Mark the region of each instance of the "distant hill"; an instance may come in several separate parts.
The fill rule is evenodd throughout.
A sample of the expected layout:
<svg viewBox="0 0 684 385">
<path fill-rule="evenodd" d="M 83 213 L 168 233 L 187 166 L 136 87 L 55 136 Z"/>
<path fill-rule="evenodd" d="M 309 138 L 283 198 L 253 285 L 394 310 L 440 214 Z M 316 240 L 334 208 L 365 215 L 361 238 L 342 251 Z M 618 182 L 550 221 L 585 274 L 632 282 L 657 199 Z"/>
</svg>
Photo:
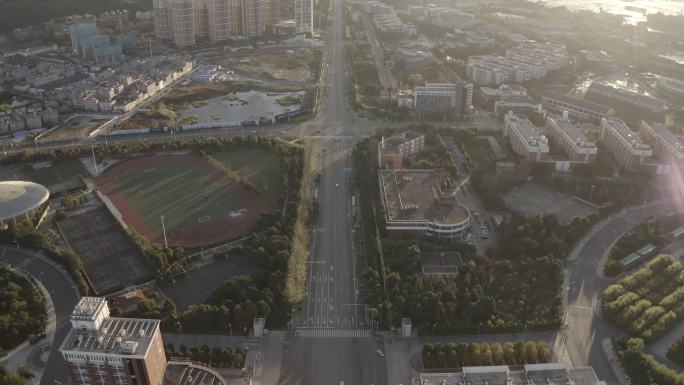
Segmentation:
<svg viewBox="0 0 684 385">
<path fill-rule="evenodd" d="M 152 9 L 152 0 L 0 0 L 0 34 L 9 31 L 15 28 L 47 21 L 53 18 L 65 16 L 77 13 L 86 13 L 97 14 L 104 11 L 113 10 L 121 10 L 126 9 L 132 12 Z"/>
</svg>

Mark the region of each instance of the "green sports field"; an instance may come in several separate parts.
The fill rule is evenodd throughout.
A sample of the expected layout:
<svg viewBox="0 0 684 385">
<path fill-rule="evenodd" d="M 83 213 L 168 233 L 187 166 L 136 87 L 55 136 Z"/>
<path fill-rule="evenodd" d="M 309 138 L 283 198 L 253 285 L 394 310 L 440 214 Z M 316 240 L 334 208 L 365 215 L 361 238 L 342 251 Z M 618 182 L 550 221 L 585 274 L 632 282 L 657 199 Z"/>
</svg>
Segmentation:
<svg viewBox="0 0 684 385">
<path fill-rule="evenodd" d="M 277 196 L 280 192 L 280 167 L 281 157 L 275 153 L 257 149 L 251 149 L 247 148 L 233 151 L 223 151 L 212 154 L 212 157 L 239 174 L 244 177 L 258 188 L 260 192 Z"/>
<path fill-rule="evenodd" d="M 97 180 L 98 188 L 110 198 L 122 215 L 125 222 L 153 241 L 160 243 L 163 239 L 161 218 L 163 214 L 169 244 L 188 245 L 212 244 L 246 234 L 255 223 L 260 213 L 275 211 L 280 184 L 279 165 L 280 157 L 267 151 L 246 149 L 216 153 L 212 157 L 242 176 L 257 187 L 258 192 L 248 191 L 204 159 L 192 154 L 183 155 L 175 154 L 153 155 L 127 160 L 113 166 L 104 172 Z"/>
</svg>

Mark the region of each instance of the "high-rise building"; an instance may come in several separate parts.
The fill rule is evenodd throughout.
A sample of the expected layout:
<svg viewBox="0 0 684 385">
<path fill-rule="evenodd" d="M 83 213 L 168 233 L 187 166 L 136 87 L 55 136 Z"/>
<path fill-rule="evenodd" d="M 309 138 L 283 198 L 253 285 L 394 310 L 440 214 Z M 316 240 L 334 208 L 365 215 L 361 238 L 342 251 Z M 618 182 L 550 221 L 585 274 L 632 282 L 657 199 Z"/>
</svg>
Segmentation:
<svg viewBox="0 0 684 385">
<path fill-rule="evenodd" d="M 278 0 L 242 0 L 241 4 L 242 12 L 242 35 L 249 37 L 253 37 L 263 35 L 264 33 L 272 31 L 273 25 L 277 24 L 279 20 L 279 8 Z"/>
<path fill-rule="evenodd" d="M 82 40 L 97 34 L 97 29 L 95 23 L 77 23 L 69 26 L 68 30 L 70 34 L 72 47 L 72 51 L 75 53 L 80 53 L 81 43 Z"/>
<path fill-rule="evenodd" d="M 172 40 L 174 36 L 173 35 L 172 25 L 171 6 L 169 0 L 153 0 L 154 25 L 155 29 L 155 36 L 160 39 L 165 40 Z"/>
<path fill-rule="evenodd" d="M 158 39 L 171 40 L 180 48 L 194 45 L 197 38 L 209 37 L 212 43 L 227 41 L 231 36 L 242 35 L 248 37 L 256 37 L 271 31 L 280 19 L 280 9 L 279 0 L 153 0 L 155 27 L 155 34 Z"/>
<path fill-rule="evenodd" d="M 99 34 L 94 23 L 77 23 L 69 27 L 73 51 L 81 56 L 83 60 L 89 60 L 99 64 L 104 64 L 111 63 L 120 59 L 123 57 L 122 48 L 122 44 L 112 44 L 110 36 Z"/>
<path fill-rule="evenodd" d="M 295 16 L 296 28 L 298 33 L 313 33 L 313 28 L 314 24 L 313 15 L 314 0 L 295 0 Z"/>
<path fill-rule="evenodd" d="M 193 0 L 172 0 L 172 26 L 174 41 L 177 47 L 181 48 L 194 45 L 196 41 L 195 38 L 195 22 Z"/>
<path fill-rule="evenodd" d="M 199 38 L 204 38 L 209 36 L 209 27 L 208 0 L 194 0 L 195 36 Z"/>
<path fill-rule="evenodd" d="M 160 320 L 110 317 L 107 303 L 104 298 L 90 297 L 82 297 L 71 314 L 71 328 L 59 350 L 67 365 L 71 383 L 76 385 L 115 384 L 122 385 L 161 385 L 167 364 L 159 326 Z"/>
<path fill-rule="evenodd" d="M 209 37 L 212 43 L 224 41 L 228 39 L 233 33 L 232 20 L 236 17 L 231 13 L 234 11 L 231 6 L 236 0 L 208 0 L 208 7 Z"/>
</svg>

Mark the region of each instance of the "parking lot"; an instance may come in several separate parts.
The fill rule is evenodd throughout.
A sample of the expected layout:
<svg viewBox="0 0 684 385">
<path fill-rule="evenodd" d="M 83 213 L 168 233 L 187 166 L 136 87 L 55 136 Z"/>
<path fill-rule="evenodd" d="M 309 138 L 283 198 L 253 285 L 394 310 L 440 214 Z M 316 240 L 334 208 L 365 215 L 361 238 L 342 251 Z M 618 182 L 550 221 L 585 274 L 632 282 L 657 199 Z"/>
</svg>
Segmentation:
<svg viewBox="0 0 684 385">
<path fill-rule="evenodd" d="M 456 145 L 452 143 L 450 147 L 455 161 L 457 170 L 460 177 L 455 183 L 461 186 L 458 188 L 457 197 L 458 202 L 469 210 L 470 214 L 470 232 L 467 241 L 471 243 L 476 247 L 478 255 L 483 255 L 489 246 L 493 244 L 494 240 L 494 223 L 490 214 L 485 209 L 476 193 L 471 185 L 467 170 L 463 162 L 463 157 Z"/>
</svg>

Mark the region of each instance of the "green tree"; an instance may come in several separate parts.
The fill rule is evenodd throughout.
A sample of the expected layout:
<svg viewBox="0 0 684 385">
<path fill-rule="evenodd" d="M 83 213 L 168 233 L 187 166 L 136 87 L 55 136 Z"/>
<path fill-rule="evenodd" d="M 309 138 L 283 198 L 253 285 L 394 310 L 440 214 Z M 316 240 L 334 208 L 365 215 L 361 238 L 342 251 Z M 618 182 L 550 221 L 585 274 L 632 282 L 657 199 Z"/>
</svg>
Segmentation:
<svg viewBox="0 0 684 385">
<path fill-rule="evenodd" d="M 525 343 L 521 340 L 519 340 L 514 343 L 515 359 L 518 364 L 523 364 L 527 363 L 526 358 L 527 356 Z"/>
<path fill-rule="evenodd" d="M 529 341 L 525 344 L 526 358 L 526 362 L 531 364 L 536 363 L 537 363 L 538 355 L 537 347 L 533 341 Z"/>
<path fill-rule="evenodd" d="M 5 385 L 27 385 L 24 379 L 13 373 L 7 368 L 3 365 L 0 365 L 0 384 Z"/>
</svg>

